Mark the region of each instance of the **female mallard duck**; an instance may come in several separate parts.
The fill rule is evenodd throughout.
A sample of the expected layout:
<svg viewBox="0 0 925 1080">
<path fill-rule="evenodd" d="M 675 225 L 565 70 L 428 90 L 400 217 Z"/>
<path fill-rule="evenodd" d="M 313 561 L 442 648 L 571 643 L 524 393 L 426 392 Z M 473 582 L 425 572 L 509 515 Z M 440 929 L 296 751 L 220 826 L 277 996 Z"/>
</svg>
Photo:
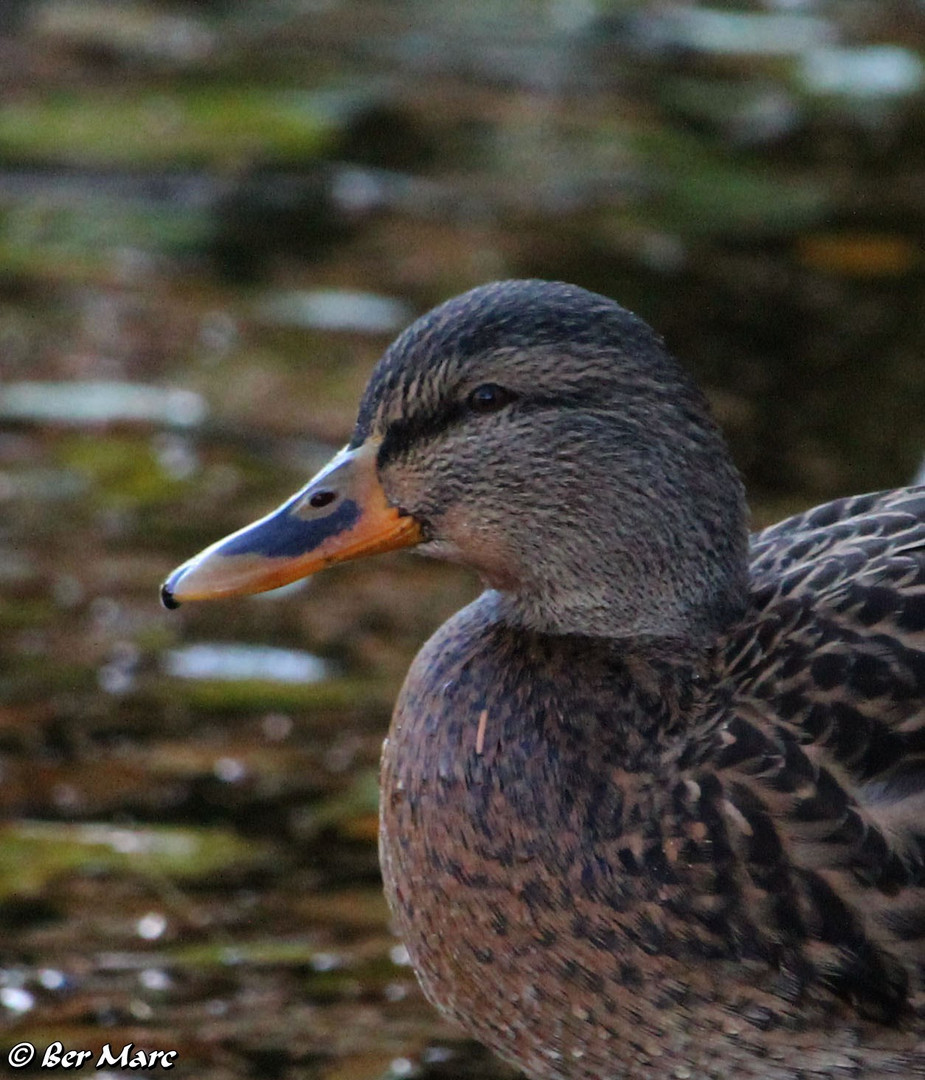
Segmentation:
<svg viewBox="0 0 925 1080">
<path fill-rule="evenodd" d="M 398 701 L 382 761 L 381 860 L 388 898 L 426 994 L 444 1013 L 536 1080 L 695 1078 L 783 1080 L 925 1076 L 925 487 L 833 501 L 748 539 L 743 489 L 702 396 L 647 325 L 609 300 L 565 284 L 515 280 L 478 288 L 435 309 L 402 333 L 374 369 L 351 441 L 315 479 L 276 512 L 208 549 L 172 574 L 164 586 L 165 603 L 263 591 L 341 560 L 411 544 L 478 569 L 488 588 L 439 630 L 416 658 Z"/>
</svg>

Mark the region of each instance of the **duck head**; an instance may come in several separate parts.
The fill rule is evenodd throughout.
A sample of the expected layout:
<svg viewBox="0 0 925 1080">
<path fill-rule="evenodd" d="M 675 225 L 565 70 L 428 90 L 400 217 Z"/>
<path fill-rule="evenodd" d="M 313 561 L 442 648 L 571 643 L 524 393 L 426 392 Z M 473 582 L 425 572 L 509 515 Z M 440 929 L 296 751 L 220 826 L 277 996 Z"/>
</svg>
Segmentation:
<svg viewBox="0 0 925 1080">
<path fill-rule="evenodd" d="M 361 402 L 352 441 L 308 485 L 272 514 L 213 545 L 175 571 L 163 585 L 163 601 L 170 607 L 187 600 L 239 595 L 276 587 L 337 562 L 409 545 L 474 567 L 490 587 L 500 591 L 506 619 L 548 633 L 630 638 L 672 637 L 700 644 L 718 635 L 742 613 L 747 595 L 747 533 L 743 488 L 701 394 L 648 325 L 612 301 L 574 286 L 540 281 L 505 281 L 480 287 L 436 307 L 405 330 L 377 363 Z"/>
</svg>

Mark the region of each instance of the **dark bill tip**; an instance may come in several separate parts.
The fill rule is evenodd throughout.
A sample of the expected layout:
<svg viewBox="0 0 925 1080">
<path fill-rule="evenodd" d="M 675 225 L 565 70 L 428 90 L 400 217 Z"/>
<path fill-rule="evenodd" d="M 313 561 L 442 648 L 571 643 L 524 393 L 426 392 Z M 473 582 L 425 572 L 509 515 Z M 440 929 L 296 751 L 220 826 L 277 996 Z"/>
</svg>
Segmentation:
<svg viewBox="0 0 925 1080">
<path fill-rule="evenodd" d="M 175 610 L 180 607 L 180 602 L 175 599 L 168 580 L 162 586 L 160 592 L 160 597 L 162 605 L 169 610 Z"/>
</svg>

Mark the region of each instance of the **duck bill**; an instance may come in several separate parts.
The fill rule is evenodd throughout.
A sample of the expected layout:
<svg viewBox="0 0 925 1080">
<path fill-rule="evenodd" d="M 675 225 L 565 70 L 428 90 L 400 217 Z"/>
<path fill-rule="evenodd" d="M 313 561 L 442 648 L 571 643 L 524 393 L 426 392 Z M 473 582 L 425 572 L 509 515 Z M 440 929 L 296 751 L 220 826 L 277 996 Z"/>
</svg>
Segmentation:
<svg viewBox="0 0 925 1080">
<path fill-rule="evenodd" d="M 271 514 L 215 543 L 174 571 L 163 584 L 161 594 L 164 605 L 173 608 L 186 601 L 242 596 L 277 588 L 340 562 L 417 544 L 422 540 L 419 522 L 389 503 L 376 472 L 378 441 L 371 440 L 354 449 L 343 449 L 305 487 Z"/>
</svg>

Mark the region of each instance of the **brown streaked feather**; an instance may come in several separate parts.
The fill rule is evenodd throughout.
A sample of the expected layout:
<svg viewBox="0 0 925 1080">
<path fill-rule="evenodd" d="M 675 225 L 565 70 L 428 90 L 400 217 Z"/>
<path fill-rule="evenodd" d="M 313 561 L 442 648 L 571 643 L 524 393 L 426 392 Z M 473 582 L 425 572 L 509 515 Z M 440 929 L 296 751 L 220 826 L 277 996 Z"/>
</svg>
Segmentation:
<svg viewBox="0 0 925 1080">
<path fill-rule="evenodd" d="M 428 994 L 478 1036 L 505 1053 L 505 1000 L 489 1001 L 479 988 L 483 964 L 503 983 L 536 978 L 560 1001 L 599 1019 L 598 1037 L 576 1022 L 561 1022 L 554 1040 L 565 1047 L 577 1038 L 587 1065 L 555 1069 L 531 1056 L 553 1006 L 547 1002 L 535 1022 L 523 1017 L 524 1040 L 512 1054 L 537 1075 L 590 1077 L 618 1062 L 628 1078 L 650 1076 L 641 1063 L 672 1039 L 694 1040 L 677 1054 L 713 1076 L 882 1080 L 925 1068 L 925 905 L 925 778 L 921 764 L 924 643 L 920 611 L 925 561 L 925 491 L 903 491 L 840 501 L 755 536 L 751 611 L 703 665 L 661 643 L 631 651 L 612 644 L 525 634 L 498 624 L 484 598 L 451 621 L 424 651 L 409 676 L 384 759 L 383 855 L 387 883 L 408 879 L 424 845 L 429 889 L 411 898 L 398 888 L 391 898 Z M 715 1074 L 699 1056 L 709 1044 L 722 1057 Z M 471 960 L 465 951 L 477 936 L 462 928 L 487 924 Z M 459 941 L 450 952 L 431 947 L 434 941 Z M 664 1020 L 662 1039 L 645 1037 Z M 904 590 L 888 604 L 881 590 Z"/>
<path fill-rule="evenodd" d="M 916 488 L 839 500 L 778 524 L 752 538 L 755 615 L 728 643 L 725 682 L 735 688 L 721 732 L 728 742 L 711 761 L 728 800 L 739 814 L 739 858 L 748 875 L 774 899 L 767 921 L 780 941 L 794 940 L 820 980 L 865 1015 L 890 1024 L 925 1006 L 925 514 L 925 489 Z"/>
<path fill-rule="evenodd" d="M 913 488 L 837 501 L 784 522 L 756 536 L 753 542 L 753 592 L 757 617 L 741 640 L 735 640 L 727 677 L 744 693 L 771 706 L 777 722 L 790 728 L 813 758 L 833 771 L 854 797 L 894 832 L 904 829 L 897 807 L 925 789 L 925 488 Z M 912 831 L 925 825 L 913 811 L 905 827 Z"/>
</svg>

